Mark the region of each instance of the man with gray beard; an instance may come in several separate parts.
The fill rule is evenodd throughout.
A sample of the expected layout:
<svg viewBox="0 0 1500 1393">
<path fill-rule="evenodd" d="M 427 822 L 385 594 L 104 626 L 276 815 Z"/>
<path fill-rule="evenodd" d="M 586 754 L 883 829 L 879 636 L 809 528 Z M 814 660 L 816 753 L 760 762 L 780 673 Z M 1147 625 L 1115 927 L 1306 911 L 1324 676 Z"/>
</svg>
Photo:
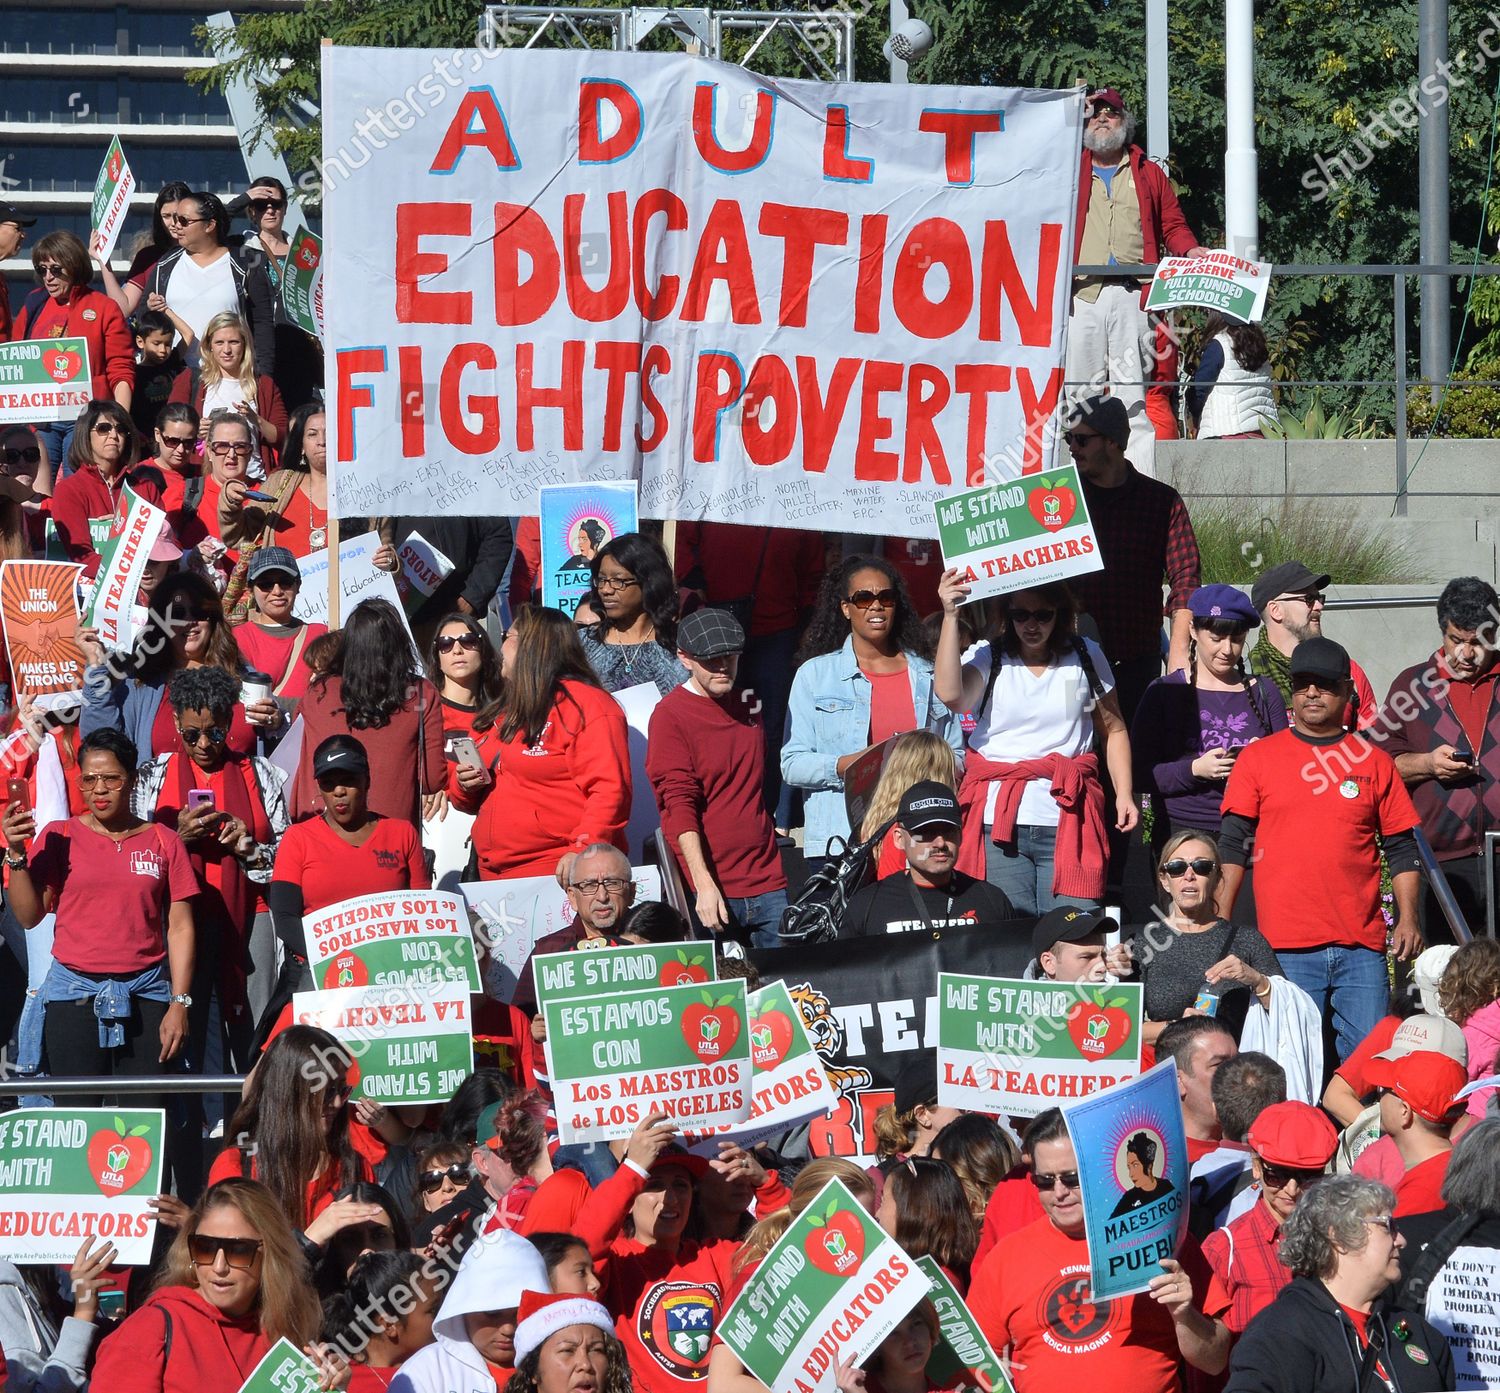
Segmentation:
<svg viewBox="0 0 1500 1393">
<path fill-rule="evenodd" d="M 1168 255 L 1189 255 L 1204 251 L 1188 225 L 1167 176 L 1132 140 L 1135 124 L 1116 89 L 1106 88 L 1087 96 L 1075 236 L 1075 265 L 1151 264 Z M 1069 399 L 1075 402 L 1104 391 L 1125 403 L 1130 419 L 1129 459 L 1143 474 L 1152 475 L 1155 435 L 1144 404 L 1154 337 L 1144 306 L 1146 286 L 1132 276 L 1075 277 L 1069 328 L 1066 367 Z"/>
</svg>

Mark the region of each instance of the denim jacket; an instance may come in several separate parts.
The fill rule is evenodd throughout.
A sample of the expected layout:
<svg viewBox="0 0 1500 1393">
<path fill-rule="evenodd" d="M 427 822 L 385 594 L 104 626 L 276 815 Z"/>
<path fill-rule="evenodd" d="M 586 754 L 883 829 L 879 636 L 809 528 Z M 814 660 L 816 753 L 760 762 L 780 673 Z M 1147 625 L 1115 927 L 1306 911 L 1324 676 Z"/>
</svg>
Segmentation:
<svg viewBox="0 0 1500 1393">
<path fill-rule="evenodd" d="M 780 758 L 784 781 L 805 791 L 805 856 L 825 856 L 830 837 L 850 837 L 841 776 L 835 771 L 839 758 L 862 750 L 869 742 L 872 685 L 859 669 L 850 637 L 839 651 L 809 659 L 796 671 L 790 695 L 788 736 Z M 920 727 L 933 730 L 946 739 L 961 762 L 963 757 L 963 734 L 959 719 L 934 695 L 932 663 L 911 652 L 906 653 L 915 713 Z"/>
</svg>

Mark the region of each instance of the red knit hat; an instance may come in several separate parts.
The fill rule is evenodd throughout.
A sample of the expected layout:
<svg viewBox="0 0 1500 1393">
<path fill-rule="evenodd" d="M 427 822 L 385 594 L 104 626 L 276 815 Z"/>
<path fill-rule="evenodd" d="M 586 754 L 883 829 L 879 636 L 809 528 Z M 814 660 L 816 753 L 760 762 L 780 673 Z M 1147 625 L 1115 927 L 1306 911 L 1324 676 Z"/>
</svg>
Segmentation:
<svg viewBox="0 0 1500 1393">
<path fill-rule="evenodd" d="M 517 1365 L 531 1352 L 539 1347 L 552 1335 L 571 1326 L 587 1323 L 613 1335 L 614 1325 L 608 1311 L 600 1302 L 589 1296 L 573 1293 L 542 1293 L 528 1290 L 522 1292 L 518 1310 L 518 1320 L 514 1336 L 515 1360 Z"/>
</svg>

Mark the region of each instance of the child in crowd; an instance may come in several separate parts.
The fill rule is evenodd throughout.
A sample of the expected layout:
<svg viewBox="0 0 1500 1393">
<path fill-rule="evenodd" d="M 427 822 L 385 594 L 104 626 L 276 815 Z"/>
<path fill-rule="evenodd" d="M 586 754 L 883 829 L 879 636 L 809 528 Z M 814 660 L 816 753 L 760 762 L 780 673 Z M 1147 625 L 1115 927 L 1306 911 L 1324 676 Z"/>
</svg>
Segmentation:
<svg viewBox="0 0 1500 1393">
<path fill-rule="evenodd" d="M 175 330 L 171 320 L 164 312 L 146 309 L 139 312 L 134 321 L 137 356 L 133 394 L 130 407 L 132 420 L 142 439 L 152 441 L 158 413 L 168 400 L 174 380 L 184 368 L 180 353 L 174 346 Z"/>
</svg>

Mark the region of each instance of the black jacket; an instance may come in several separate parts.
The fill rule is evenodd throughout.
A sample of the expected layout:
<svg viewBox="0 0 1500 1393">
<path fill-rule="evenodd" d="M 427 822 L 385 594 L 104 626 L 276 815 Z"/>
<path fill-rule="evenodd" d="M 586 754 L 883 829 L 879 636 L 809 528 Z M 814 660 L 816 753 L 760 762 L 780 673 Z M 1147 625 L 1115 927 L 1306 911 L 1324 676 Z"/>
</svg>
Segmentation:
<svg viewBox="0 0 1500 1393">
<path fill-rule="evenodd" d="M 1373 1368 L 1376 1355 L 1398 1393 L 1437 1393 L 1454 1388 L 1454 1365 L 1445 1339 L 1418 1314 L 1378 1303 L 1368 1319 L 1369 1351 L 1362 1350 L 1353 1325 L 1321 1281 L 1298 1276 L 1249 1324 L 1233 1351 L 1225 1393 L 1384 1393 L 1387 1386 Z"/>
<path fill-rule="evenodd" d="M 252 249 L 240 244 L 230 244 L 228 248 L 241 314 L 248 327 L 253 346 L 257 374 L 274 376 L 276 364 L 276 341 L 274 329 L 276 297 L 273 291 L 266 254 L 258 248 Z M 155 263 L 147 280 L 145 295 L 164 294 L 171 272 L 185 252 L 180 247 L 168 253 Z"/>
</svg>

